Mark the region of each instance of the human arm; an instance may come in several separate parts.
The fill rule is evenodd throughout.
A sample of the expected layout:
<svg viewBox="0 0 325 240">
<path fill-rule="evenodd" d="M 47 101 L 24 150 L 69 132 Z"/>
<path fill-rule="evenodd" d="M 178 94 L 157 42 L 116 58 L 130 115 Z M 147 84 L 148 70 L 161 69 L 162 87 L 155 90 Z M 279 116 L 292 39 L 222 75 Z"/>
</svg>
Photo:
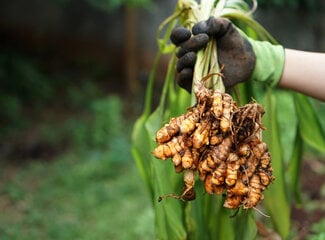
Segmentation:
<svg viewBox="0 0 325 240">
<path fill-rule="evenodd" d="M 320 100 L 325 102 L 325 53 L 321 53 L 301 51 L 290 49 L 285 49 L 285 58 L 283 72 L 279 82 L 278 87 L 287 89 L 299 92 L 312 97 Z"/>
</svg>

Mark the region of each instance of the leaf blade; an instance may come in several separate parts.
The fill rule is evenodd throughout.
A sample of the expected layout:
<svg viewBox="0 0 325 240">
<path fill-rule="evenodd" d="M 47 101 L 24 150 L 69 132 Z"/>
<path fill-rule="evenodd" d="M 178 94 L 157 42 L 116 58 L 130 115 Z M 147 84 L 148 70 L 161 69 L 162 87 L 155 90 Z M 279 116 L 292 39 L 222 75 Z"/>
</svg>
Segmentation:
<svg viewBox="0 0 325 240">
<path fill-rule="evenodd" d="M 301 94 L 296 93 L 294 97 L 297 114 L 299 121 L 299 131 L 303 140 L 309 145 L 315 149 L 321 152 L 325 152 L 325 135 L 319 120 L 311 103 L 307 97 Z"/>
<path fill-rule="evenodd" d="M 300 171 L 302 159 L 303 149 L 303 142 L 300 135 L 298 134 L 297 134 L 294 145 L 294 148 L 292 152 L 292 155 L 289 162 L 288 167 L 287 173 L 288 179 L 288 184 L 290 191 L 290 193 L 291 201 L 295 202 L 299 204 L 301 203 L 301 199 L 300 180 Z"/>
<path fill-rule="evenodd" d="M 276 99 L 269 88 L 264 99 L 264 103 L 266 114 L 268 114 L 267 118 L 264 118 L 263 124 L 267 129 L 263 135 L 264 140 L 268 145 L 270 151 L 272 155 L 272 166 L 274 170 L 273 174 L 275 177 L 275 181 L 264 193 L 265 198 L 264 198 L 263 202 L 272 218 L 273 223 L 276 229 L 279 233 L 284 239 L 289 235 L 290 229 L 290 207 L 287 195 L 285 178 L 284 171 L 284 164 L 283 159 L 282 148 L 280 142 L 278 141 L 279 137 L 279 130 L 277 124 L 276 107 Z"/>
</svg>

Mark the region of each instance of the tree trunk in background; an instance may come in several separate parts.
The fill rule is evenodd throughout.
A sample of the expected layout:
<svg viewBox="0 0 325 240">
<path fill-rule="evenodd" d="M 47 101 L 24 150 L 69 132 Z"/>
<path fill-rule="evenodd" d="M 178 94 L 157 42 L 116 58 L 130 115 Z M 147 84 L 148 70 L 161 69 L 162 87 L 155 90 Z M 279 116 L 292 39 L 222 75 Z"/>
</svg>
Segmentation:
<svg viewBox="0 0 325 240">
<path fill-rule="evenodd" d="M 125 53 L 124 51 L 125 71 L 125 76 L 127 84 L 127 92 L 131 93 L 132 95 L 136 93 L 139 88 L 139 85 L 137 77 L 138 76 L 137 67 L 137 27 L 138 29 L 137 22 L 137 10 L 129 6 L 125 6 L 125 22 L 124 45 Z"/>
</svg>

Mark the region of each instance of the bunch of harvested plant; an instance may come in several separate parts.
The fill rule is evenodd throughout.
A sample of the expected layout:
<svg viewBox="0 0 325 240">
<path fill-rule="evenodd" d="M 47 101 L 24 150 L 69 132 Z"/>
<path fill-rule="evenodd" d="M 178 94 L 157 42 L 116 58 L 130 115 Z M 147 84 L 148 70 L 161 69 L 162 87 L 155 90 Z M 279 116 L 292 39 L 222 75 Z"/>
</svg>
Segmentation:
<svg viewBox="0 0 325 240">
<path fill-rule="evenodd" d="M 183 135 L 190 136 L 196 131 L 204 117 L 199 115 L 200 120 L 190 120 L 197 115 L 188 112 L 200 110 L 196 105 L 201 92 L 195 90 L 203 85 L 200 81 L 210 74 L 222 72 L 216 62 L 216 41 L 210 42 L 204 51 L 198 51 L 194 74 L 195 87 L 192 96 L 175 85 L 175 46 L 170 44 L 169 39 L 172 30 L 177 24 L 190 29 L 196 22 L 207 19 L 211 16 L 228 18 L 248 36 L 254 39 L 271 42 L 276 45 L 276 40 L 257 22 L 253 19 L 251 14 L 256 8 L 256 4 L 249 6 L 254 0 L 247 1 L 241 0 L 178 0 L 174 11 L 159 27 L 157 33 L 157 41 L 159 48 L 153 64 L 146 91 L 143 113 L 134 124 L 132 136 L 132 153 L 140 174 L 146 185 L 154 211 L 156 239 L 202 239 L 203 235 L 207 239 L 256 239 L 257 227 L 253 211 L 240 208 L 234 220 L 228 217 L 233 211 L 221 206 L 226 203 L 223 197 L 206 194 L 201 195 L 203 185 L 200 180 L 195 187 L 197 194 L 196 200 L 186 202 L 170 200 L 157 203 L 157 198 L 162 194 L 176 192 L 181 188 L 182 180 L 180 174 L 176 174 L 172 165 L 156 159 L 151 153 L 157 146 L 154 136 L 163 123 L 169 122 L 171 118 L 185 113 L 183 117 L 177 117 L 170 123 L 170 127 L 164 129 L 169 140 L 159 140 L 161 146 L 171 141 L 170 146 L 175 146 L 176 137 Z M 263 118 L 263 124 L 267 130 L 263 132 L 263 141 L 267 142 L 269 151 L 272 152 L 272 167 L 275 180 L 264 193 L 263 207 L 269 216 L 268 226 L 272 220 L 272 228 L 284 239 L 288 238 L 291 227 L 290 204 L 300 199 L 299 177 L 303 145 L 307 144 L 320 151 L 324 151 L 325 139 L 317 114 L 309 99 L 301 94 L 279 91 L 248 81 L 238 86 L 239 97 L 236 103 L 248 103 L 253 97 L 268 111 Z M 255 127 L 255 123 L 260 123 L 261 109 L 259 104 L 253 101 L 251 106 L 239 111 L 242 107 L 235 107 L 231 115 L 231 136 L 232 153 L 243 154 L 246 158 L 246 165 L 235 163 L 229 166 L 227 183 L 234 182 L 234 173 L 238 175 L 232 191 L 243 196 L 240 200 L 242 207 L 248 198 L 247 188 L 255 196 L 262 198 L 261 193 L 267 182 L 273 180 L 268 153 L 255 162 L 248 156 L 259 152 L 257 146 L 262 147 L 267 152 L 264 143 L 251 140 L 263 130 L 262 124 Z M 199 150 L 177 154 L 171 155 L 179 171 L 184 173 L 185 189 L 191 189 L 179 195 L 170 195 L 183 200 L 195 198 L 195 190 L 191 187 L 200 174 L 198 161 L 191 164 L 192 153 Z M 156 74 L 162 55 L 172 54 L 168 66 L 158 105 L 154 109 Z M 221 82 L 217 73 L 213 79 L 204 81 L 205 91 L 225 93 Z M 212 124 L 209 131 L 211 136 L 206 150 L 212 147 L 217 144 L 221 135 L 223 140 L 227 134 L 220 135 L 210 130 L 220 128 Z M 228 184 L 223 182 L 223 191 L 230 199 L 231 193 Z M 208 166 L 211 170 L 206 171 L 205 178 L 212 178 L 212 167 Z M 211 164 L 211 159 L 202 157 L 198 160 L 204 162 Z M 258 109 L 259 114 L 251 114 L 253 109 Z M 195 168 L 183 169 L 194 164 Z M 186 139 L 180 142 L 189 144 Z M 243 146 L 234 150 L 238 144 Z M 187 120 L 181 125 L 182 118 Z M 244 191 L 239 193 L 238 186 Z M 247 144 L 239 144 L 246 140 Z M 238 179 L 242 179 L 244 187 Z M 250 116 L 251 120 L 243 116 Z M 187 145 L 186 149 L 193 149 Z M 201 112 L 210 112 L 206 109 Z M 178 129 L 183 124 L 182 130 Z M 184 160 L 184 164 L 178 165 Z"/>
<path fill-rule="evenodd" d="M 206 192 L 210 194 L 222 194 L 227 195 L 223 207 L 235 209 L 241 206 L 245 209 L 255 207 L 263 197 L 262 192 L 274 179 L 272 174 L 271 157 L 266 144 L 262 141 L 261 136 L 262 125 L 261 120 L 264 110 L 262 106 L 255 102 L 238 107 L 231 96 L 218 90 L 207 89 L 203 83 L 196 87 L 196 104 L 185 113 L 175 118 L 171 118 L 169 122 L 156 132 L 156 141 L 159 145 L 154 149 L 153 154 L 156 158 L 164 160 L 171 157 L 176 173 L 184 172 L 184 189 L 182 195 L 169 194 L 159 198 L 172 197 L 184 200 L 195 200 L 194 184 L 197 173 L 204 184 Z"/>
</svg>

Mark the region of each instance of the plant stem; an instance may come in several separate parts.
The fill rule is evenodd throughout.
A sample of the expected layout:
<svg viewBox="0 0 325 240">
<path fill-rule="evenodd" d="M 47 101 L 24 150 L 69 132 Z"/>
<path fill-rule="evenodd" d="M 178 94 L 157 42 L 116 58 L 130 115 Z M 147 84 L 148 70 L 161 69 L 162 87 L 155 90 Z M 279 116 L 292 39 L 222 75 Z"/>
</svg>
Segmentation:
<svg viewBox="0 0 325 240">
<path fill-rule="evenodd" d="M 198 86 L 202 85 L 201 80 L 211 74 L 204 82 L 205 87 L 215 90 L 220 90 L 221 92 L 225 92 L 225 88 L 222 81 L 220 73 L 220 67 L 218 63 L 217 52 L 217 48 L 216 41 L 212 38 L 209 42 L 205 49 L 201 50 L 197 53 L 197 60 L 194 69 L 193 82 L 192 101 L 193 104 L 195 100 L 195 95 L 198 90 Z M 209 0 L 201 0 L 201 10 L 196 12 L 198 21 L 202 21 L 206 20 L 211 16 L 219 16 L 225 5 L 225 0 L 219 1 L 215 7 L 214 5 L 215 1 Z"/>
</svg>

